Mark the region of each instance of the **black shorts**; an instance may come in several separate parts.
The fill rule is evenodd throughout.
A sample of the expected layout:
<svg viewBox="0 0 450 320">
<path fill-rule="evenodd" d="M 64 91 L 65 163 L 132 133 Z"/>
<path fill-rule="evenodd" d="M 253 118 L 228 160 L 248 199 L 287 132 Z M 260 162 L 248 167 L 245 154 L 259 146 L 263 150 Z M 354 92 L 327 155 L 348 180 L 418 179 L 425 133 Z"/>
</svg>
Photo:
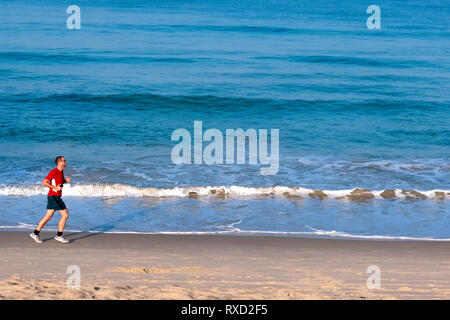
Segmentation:
<svg viewBox="0 0 450 320">
<path fill-rule="evenodd" d="M 66 208 L 66 206 L 61 197 L 62 196 L 48 196 L 47 198 L 48 200 L 47 209 L 60 210 L 65 210 Z"/>
</svg>

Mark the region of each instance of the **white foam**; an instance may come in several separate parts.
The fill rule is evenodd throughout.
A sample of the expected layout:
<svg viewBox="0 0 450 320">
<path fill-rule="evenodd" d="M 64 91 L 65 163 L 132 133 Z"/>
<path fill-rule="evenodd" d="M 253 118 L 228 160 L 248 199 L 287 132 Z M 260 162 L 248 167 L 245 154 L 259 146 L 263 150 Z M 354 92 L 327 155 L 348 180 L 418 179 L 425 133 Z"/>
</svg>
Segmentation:
<svg viewBox="0 0 450 320">
<path fill-rule="evenodd" d="M 196 186 L 165 188 L 140 188 L 129 185 L 117 184 L 75 184 L 77 185 L 65 184 L 63 191 L 63 195 L 77 197 L 152 197 L 156 198 L 173 197 L 181 198 L 190 197 L 218 196 L 229 197 L 262 197 L 266 196 L 281 197 L 295 197 L 308 198 L 318 190 L 308 188 L 283 186 L 269 187 L 222 186 Z M 326 199 L 338 199 L 343 200 L 364 199 L 363 195 L 359 197 L 357 193 L 372 194 L 374 199 L 384 199 L 382 194 L 385 190 L 371 190 L 363 191 L 354 189 L 330 190 L 319 190 L 322 194 L 326 195 Z M 45 195 L 49 189 L 38 185 L 26 186 L 5 186 L 0 186 L 0 196 L 19 196 L 24 197 L 40 195 Z M 433 199 L 450 198 L 450 190 L 440 190 L 438 189 L 425 191 L 419 190 L 410 190 L 406 191 L 399 189 L 394 189 L 395 198 L 414 198 L 421 199 L 422 194 L 428 199 Z M 435 193 L 440 192 L 439 196 Z"/>
<path fill-rule="evenodd" d="M 0 226 L 0 229 L 34 229 L 35 227 L 34 225 L 23 223 L 19 223 L 18 225 L 12 226 Z"/>
<path fill-rule="evenodd" d="M 449 242 L 450 238 L 415 237 L 383 235 L 355 235 L 340 231 L 331 230 L 331 231 L 317 229 L 304 225 L 312 231 L 290 231 L 278 231 L 256 230 L 244 230 L 234 227 L 229 230 L 205 231 L 164 231 L 152 232 L 130 231 L 93 231 L 71 230 L 67 229 L 66 232 L 77 232 L 117 234 L 143 234 L 156 235 L 160 234 L 167 235 L 223 235 L 262 236 L 266 235 L 273 236 L 291 236 L 300 237 L 305 236 L 323 238 L 350 239 L 380 240 L 407 241 L 442 241 Z M 0 226 L 0 229 L 7 229 L 11 230 L 18 229 L 24 229 L 33 230 L 35 226 L 20 223 L 19 225 L 13 226 Z M 46 228 L 46 231 L 57 231 L 57 228 Z"/>
</svg>

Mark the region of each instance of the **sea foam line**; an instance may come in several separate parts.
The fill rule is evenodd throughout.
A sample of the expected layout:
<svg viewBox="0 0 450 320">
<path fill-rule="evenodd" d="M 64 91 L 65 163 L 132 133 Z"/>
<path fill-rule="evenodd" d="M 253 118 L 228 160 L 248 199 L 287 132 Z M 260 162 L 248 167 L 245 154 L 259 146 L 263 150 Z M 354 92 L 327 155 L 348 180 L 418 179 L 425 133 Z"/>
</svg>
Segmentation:
<svg viewBox="0 0 450 320">
<path fill-rule="evenodd" d="M 71 229 L 72 230 L 67 229 L 66 232 L 89 233 L 126 234 L 159 235 L 157 234 L 168 235 L 229 235 L 252 236 L 279 236 L 302 237 L 302 236 L 313 237 L 339 239 L 367 240 L 392 241 L 440 241 L 449 242 L 450 238 L 417 237 L 385 235 L 357 235 L 344 232 L 331 230 L 331 231 L 317 229 L 304 225 L 312 231 L 278 231 L 256 230 L 244 230 L 234 227 L 230 230 L 200 231 L 145 231 L 100 231 L 92 230 L 86 231 Z M 18 225 L 12 226 L 0 226 L 0 229 L 13 230 L 33 230 L 35 226 L 21 223 Z M 46 231 L 57 231 L 57 228 L 50 228 L 46 228 Z"/>
<path fill-rule="evenodd" d="M 194 186 L 167 188 L 141 188 L 129 185 L 119 184 L 65 184 L 63 191 L 63 196 L 84 197 L 142 197 L 163 198 L 167 197 L 184 198 L 214 197 L 225 198 L 270 197 L 288 198 L 292 200 L 306 198 L 310 198 L 322 200 L 331 199 L 355 201 L 363 201 L 373 199 L 404 199 L 415 200 L 436 199 L 441 200 L 446 199 L 450 199 L 450 190 L 440 190 L 436 189 L 427 191 L 395 189 L 389 190 L 370 190 L 358 188 L 338 190 L 321 190 L 298 187 L 279 186 L 273 187 L 218 186 Z M 41 195 L 45 195 L 48 189 L 39 185 L 23 186 L 10 186 L 4 185 L 0 187 L 0 196 L 19 196 L 23 197 Z"/>
</svg>

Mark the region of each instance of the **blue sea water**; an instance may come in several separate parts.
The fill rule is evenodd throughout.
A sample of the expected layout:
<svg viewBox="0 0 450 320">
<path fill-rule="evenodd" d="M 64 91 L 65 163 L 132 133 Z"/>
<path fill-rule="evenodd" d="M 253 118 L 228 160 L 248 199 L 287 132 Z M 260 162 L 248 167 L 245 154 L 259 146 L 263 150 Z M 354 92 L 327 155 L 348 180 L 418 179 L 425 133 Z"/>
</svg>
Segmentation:
<svg viewBox="0 0 450 320">
<path fill-rule="evenodd" d="M 38 185 L 53 167 L 54 156 L 63 154 L 69 162 L 64 173 L 73 179 L 64 198 L 70 210 L 69 229 L 88 231 L 133 232 L 211 232 L 238 233 L 258 232 L 301 235 L 450 239 L 450 30 L 449 25 L 450 5 L 449 1 L 376 1 L 381 9 L 381 30 L 369 30 L 366 26 L 368 4 L 355 0 L 333 1 L 206 1 L 78 1 L 71 3 L 48 1 L 6 1 L 0 2 L 0 227 L 5 228 L 33 228 L 45 211 L 45 188 Z M 260 175 L 260 165 L 174 165 L 170 156 L 175 143 L 171 141 L 171 134 L 177 127 L 192 131 L 195 120 L 202 121 L 204 129 L 280 129 L 278 174 L 270 176 Z M 353 202 L 346 199 L 311 199 L 307 192 L 295 197 L 283 196 L 260 188 L 291 187 L 347 194 L 354 188 L 373 190 L 415 190 L 427 195 L 427 199 L 379 198 Z M 76 3 L 81 9 L 81 30 L 68 30 L 66 7 Z M 215 186 L 242 186 L 223 196 L 191 196 Z M 434 189 L 445 193 L 445 200 L 432 197 Z M 48 226 L 53 229 L 57 222 L 55 218 Z"/>
</svg>

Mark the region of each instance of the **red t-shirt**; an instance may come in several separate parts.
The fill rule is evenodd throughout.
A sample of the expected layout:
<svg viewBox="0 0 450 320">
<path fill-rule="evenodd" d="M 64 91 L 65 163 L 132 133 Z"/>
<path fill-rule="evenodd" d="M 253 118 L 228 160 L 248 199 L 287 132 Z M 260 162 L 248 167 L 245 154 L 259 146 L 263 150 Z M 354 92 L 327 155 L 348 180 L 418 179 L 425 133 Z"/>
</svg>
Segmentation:
<svg viewBox="0 0 450 320">
<path fill-rule="evenodd" d="M 58 170 L 58 168 L 54 168 L 53 170 L 49 172 L 49 173 L 45 179 L 47 179 L 51 185 L 56 186 L 63 184 L 64 180 L 64 175 L 63 171 Z M 62 196 L 62 191 L 58 191 L 51 189 L 49 189 L 48 196 Z"/>
</svg>

